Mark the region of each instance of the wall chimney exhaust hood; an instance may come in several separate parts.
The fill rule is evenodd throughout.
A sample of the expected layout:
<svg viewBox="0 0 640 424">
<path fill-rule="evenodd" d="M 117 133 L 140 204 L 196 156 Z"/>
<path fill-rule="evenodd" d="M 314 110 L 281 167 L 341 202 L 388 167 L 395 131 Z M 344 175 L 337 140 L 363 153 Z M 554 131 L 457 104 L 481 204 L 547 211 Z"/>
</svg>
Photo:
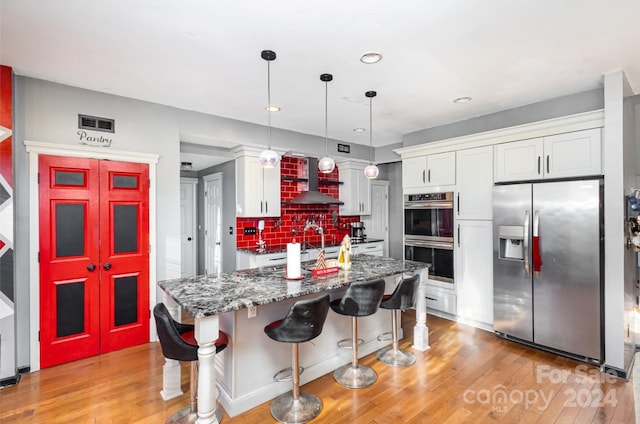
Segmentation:
<svg viewBox="0 0 640 424">
<path fill-rule="evenodd" d="M 289 202 L 285 202 L 282 204 L 291 205 L 342 205 L 345 203 L 318 191 L 318 158 L 308 157 L 306 158 L 308 165 L 308 190 L 300 193 Z"/>
</svg>

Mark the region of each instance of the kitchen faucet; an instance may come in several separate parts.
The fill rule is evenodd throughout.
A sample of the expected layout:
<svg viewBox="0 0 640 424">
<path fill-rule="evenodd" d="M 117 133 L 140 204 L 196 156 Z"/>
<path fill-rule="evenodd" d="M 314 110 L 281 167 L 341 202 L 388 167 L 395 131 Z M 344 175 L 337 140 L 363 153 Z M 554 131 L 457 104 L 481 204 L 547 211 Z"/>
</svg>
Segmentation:
<svg viewBox="0 0 640 424">
<path fill-rule="evenodd" d="M 321 250 L 324 251 L 325 245 L 325 237 L 323 228 L 319 225 L 312 221 L 308 220 L 307 220 L 304 228 L 303 233 L 307 231 L 308 229 L 313 228 L 315 229 L 317 233 L 321 235 Z"/>
</svg>

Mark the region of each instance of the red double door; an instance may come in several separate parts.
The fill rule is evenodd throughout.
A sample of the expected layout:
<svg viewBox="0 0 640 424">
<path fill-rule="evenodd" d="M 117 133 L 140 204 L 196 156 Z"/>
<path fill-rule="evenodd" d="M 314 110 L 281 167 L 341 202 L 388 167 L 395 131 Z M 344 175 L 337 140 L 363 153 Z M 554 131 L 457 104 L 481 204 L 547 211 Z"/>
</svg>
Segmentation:
<svg viewBox="0 0 640 424">
<path fill-rule="evenodd" d="M 92 159 L 84 159 L 42 155 L 39 160 L 40 250 L 39 255 L 40 277 L 40 349 L 41 367 L 47 367 L 147 342 L 149 338 L 149 248 L 148 165 Z"/>
</svg>

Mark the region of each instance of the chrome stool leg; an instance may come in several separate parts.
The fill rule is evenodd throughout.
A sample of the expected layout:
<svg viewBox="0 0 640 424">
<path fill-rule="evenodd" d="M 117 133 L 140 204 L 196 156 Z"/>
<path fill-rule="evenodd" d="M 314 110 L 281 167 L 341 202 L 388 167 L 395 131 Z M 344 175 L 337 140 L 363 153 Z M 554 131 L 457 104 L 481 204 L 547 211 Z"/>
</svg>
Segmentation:
<svg viewBox="0 0 640 424">
<path fill-rule="evenodd" d="M 334 371 L 334 379 L 340 384 L 348 388 L 364 388 L 374 384 L 377 379 L 377 375 L 374 370 L 368 367 L 358 364 L 357 321 L 357 316 L 352 316 L 352 330 L 353 350 L 352 363 L 341 367 Z"/>
<path fill-rule="evenodd" d="M 299 371 L 299 343 L 292 343 L 292 378 L 293 384 L 292 391 L 279 396 L 272 402 L 270 410 L 273 417 L 280 422 L 290 424 L 306 423 L 319 415 L 322 409 L 322 403 L 320 399 L 313 394 L 305 392 L 300 392 L 299 387 L 300 374 Z"/>
<path fill-rule="evenodd" d="M 392 347 L 387 347 L 378 351 L 377 356 L 379 360 L 389 365 L 396 366 L 408 366 L 415 363 L 415 355 L 409 351 L 403 350 L 398 348 L 398 330 L 397 332 L 398 321 L 397 317 L 400 310 L 391 310 L 392 316 L 392 336 L 393 342 Z"/>
</svg>

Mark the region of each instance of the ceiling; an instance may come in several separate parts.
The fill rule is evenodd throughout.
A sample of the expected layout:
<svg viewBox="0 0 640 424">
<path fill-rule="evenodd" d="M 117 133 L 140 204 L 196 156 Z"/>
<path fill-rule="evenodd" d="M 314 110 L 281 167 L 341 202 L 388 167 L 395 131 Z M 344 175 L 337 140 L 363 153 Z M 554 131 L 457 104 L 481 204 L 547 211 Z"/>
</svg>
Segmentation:
<svg viewBox="0 0 640 424">
<path fill-rule="evenodd" d="M 271 99 L 283 110 L 272 114 L 272 126 L 324 137 L 325 86 L 318 75 L 327 72 L 335 75 L 328 87 L 329 137 L 352 143 L 369 144 L 369 132 L 353 132 L 354 127 L 369 128 L 369 102 L 363 93 L 373 89 L 379 93 L 373 100 L 373 146 L 402 142 L 402 134 L 603 86 L 604 73 L 623 68 L 635 92 L 640 88 L 640 24 L 640 3 L 636 0 L 547 0 L 525 1 L 503 0 L 406 0 L 398 1 L 360 0 L 315 2 L 295 0 L 264 1 L 254 0 L 134 0 L 0 0 L 0 63 L 13 67 L 17 74 L 264 125 L 267 121 L 267 63 L 259 57 L 262 49 L 274 50 L 278 57 L 271 65 Z M 359 62 L 361 54 L 373 51 L 383 54 L 382 62 L 370 65 Z M 472 102 L 455 104 L 453 98 L 472 96 Z"/>
</svg>

